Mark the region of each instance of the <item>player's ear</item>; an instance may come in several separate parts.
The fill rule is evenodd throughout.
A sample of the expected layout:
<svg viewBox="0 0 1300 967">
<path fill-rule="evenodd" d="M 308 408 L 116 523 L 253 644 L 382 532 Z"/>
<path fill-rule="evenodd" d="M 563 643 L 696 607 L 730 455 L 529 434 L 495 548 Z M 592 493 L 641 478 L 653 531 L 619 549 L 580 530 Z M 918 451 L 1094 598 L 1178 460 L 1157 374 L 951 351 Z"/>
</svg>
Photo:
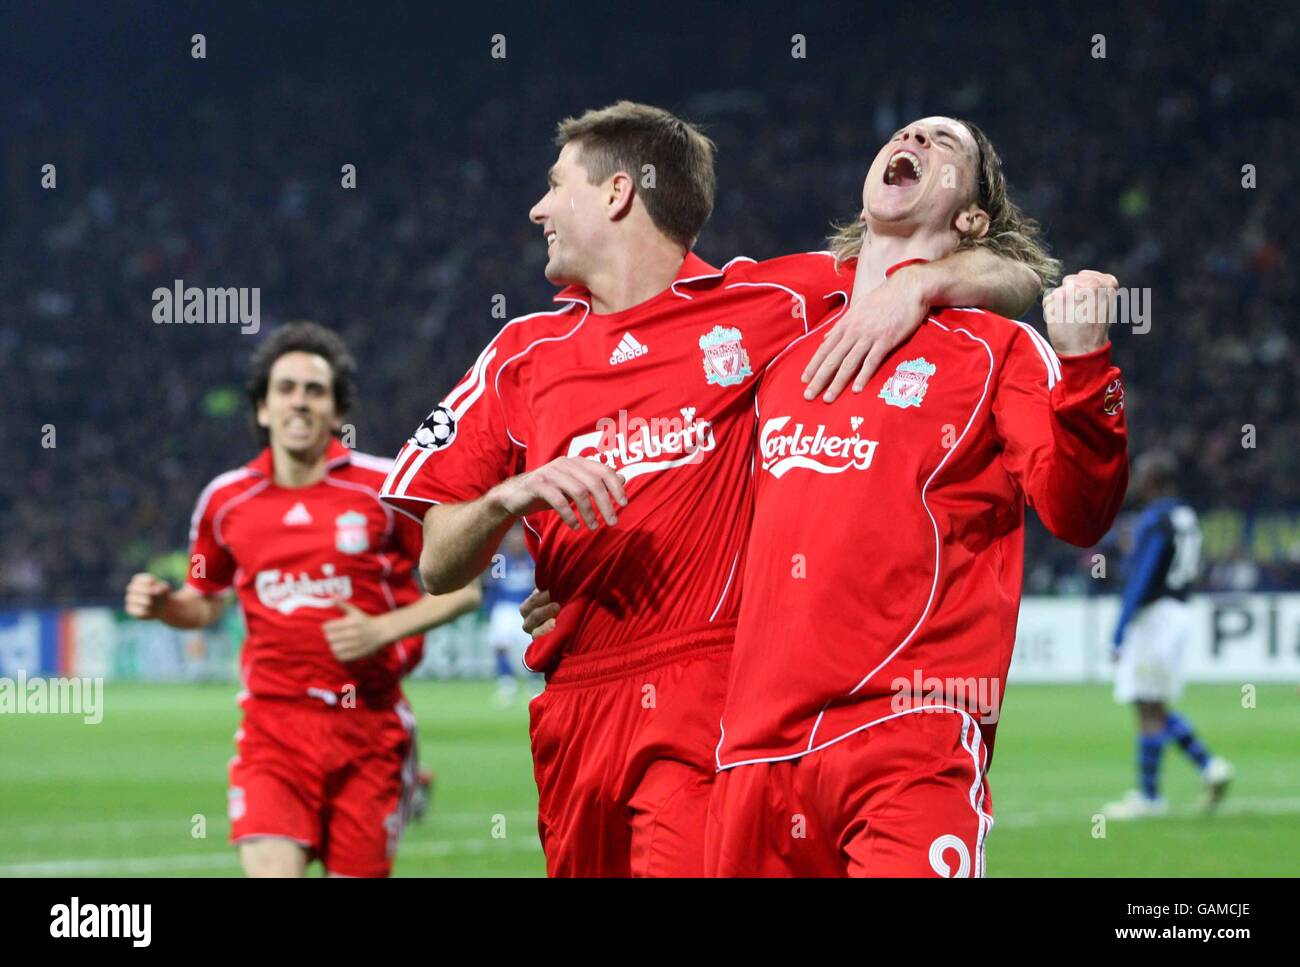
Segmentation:
<svg viewBox="0 0 1300 967">
<path fill-rule="evenodd" d="M 630 175 L 625 172 L 620 171 L 613 174 L 607 183 L 608 189 L 606 205 L 610 219 L 616 221 L 626 216 L 631 210 L 635 192 L 635 185 Z"/>
<path fill-rule="evenodd" d="M 959 212 L 954 220 L 954 227 L 961 237 L 982 238 L 987 234 L 991 223 L 989 215 L 976 204 L 972 203 L 969 207 Z"/>
<path fill-rule="evenodd" d="M 269 428 L 270 424 L 270 419 L 265 399 L 262 399 L 257 405 L 255 418 L 258 426 L 264 428 Z"/>
</svg>

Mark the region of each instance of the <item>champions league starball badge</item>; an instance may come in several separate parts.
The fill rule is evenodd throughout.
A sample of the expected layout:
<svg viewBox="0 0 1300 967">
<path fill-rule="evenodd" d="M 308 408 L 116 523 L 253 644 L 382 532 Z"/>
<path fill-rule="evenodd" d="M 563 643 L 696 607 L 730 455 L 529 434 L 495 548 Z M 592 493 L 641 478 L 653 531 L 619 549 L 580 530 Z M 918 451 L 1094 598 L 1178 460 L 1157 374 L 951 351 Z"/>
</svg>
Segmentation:
<svg viewBox="0 0 1300 967">
<path fill-rule="evenodd" d="M 742 343 L 742 334 L 738 328 L 715 326 L 710 332 L 699 338 L 699 345 L 703 353 L 703 366 L 707 383 L 725 387 L 738 384 L 752 374 L 749 357 Z"/>
<path fill-rule="evenodd" d="M 456 430 L 455 416 L 449 407 L 439 403 L 419 426 L 413 436 L 414 441 L 419 447 L 429 450 L 440 450 L 451 444 L 455 438 Z"/>
</svg>

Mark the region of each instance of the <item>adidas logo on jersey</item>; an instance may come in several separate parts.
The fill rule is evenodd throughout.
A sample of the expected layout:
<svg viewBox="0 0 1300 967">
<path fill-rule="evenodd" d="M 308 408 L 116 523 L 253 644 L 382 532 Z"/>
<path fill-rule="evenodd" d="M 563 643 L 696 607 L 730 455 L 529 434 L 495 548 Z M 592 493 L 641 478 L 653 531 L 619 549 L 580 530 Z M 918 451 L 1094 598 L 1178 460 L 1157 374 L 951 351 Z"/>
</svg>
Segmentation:
<svg viewBox="0 0 1300 967">
<path fill-rule="evenodd" d="M 282 519 L 282 524 L 287 525 L 304 525 L 312 523 L 312 518 L 304 504 L 300 501 L 295 504 L 285 515 Z"/>
<path fill-rule="evenodd" d="M 636 340 L 630 332 L 625 332 L 617 347 L 612 354 L 609 361 L 611 365 L 616 365 L 647 354 L 649 350 L 645 345 Z"/>
</svg>

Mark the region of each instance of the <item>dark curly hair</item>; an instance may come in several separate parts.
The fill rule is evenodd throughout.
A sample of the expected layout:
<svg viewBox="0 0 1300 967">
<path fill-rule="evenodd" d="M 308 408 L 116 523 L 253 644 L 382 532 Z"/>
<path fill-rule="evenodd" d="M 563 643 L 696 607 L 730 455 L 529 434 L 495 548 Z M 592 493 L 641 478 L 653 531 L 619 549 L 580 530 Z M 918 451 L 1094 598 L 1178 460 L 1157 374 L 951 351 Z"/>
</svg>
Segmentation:
<svg viewBox="0 0 1300 967">
<path fill-rule="evenodd" d="M 252 410 L 250 418 L 255 435 L 263 446 L 269 443 L 269 431 L 255 423 L 257 408 L 265 399 L 268 391 L 271 368 L 280 357 L 291 352 L 305 352 L 323 357 L 330 366 L 332 374 L 332 388 L 336 412 L 342 416 L 349 411 L 354 400 L 356 364 L 354 358 L 336 333 L 314 322 L 290 322 L 279 327 L 257 347 L 251 359 L 245 388 Z"/>
</svg>

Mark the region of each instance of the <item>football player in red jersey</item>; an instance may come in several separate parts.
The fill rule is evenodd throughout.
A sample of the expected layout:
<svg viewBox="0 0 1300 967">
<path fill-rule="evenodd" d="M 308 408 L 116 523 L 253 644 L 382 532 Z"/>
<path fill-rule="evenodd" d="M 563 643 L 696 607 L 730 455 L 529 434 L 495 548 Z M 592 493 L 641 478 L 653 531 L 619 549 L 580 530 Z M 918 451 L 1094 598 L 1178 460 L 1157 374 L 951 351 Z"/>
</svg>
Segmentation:
<svg viewBox="0 0 1300 967">
<path fill-rule="evenodd" d="M 387 876 L 398 838 L 411 812 L 417 774 L 414 717 L 401 692 L 400 679 L 420 662 L 424 631 L 477 608 L 481 598 L 477 583 L 443 596 L 424 595 L 413 578 L 422 543 L 419 528 L 381 503 L 377 492 L 392 462 L 350 450 L 336 438 L 352 400 L 354 361 L 336 334 L 309 322 L 282 326 L 258 347 L 246 387 L 265 448 L 251 463 L 215 478 L 201 494 L 191 522 L 191 574 L 180 590 L 152 574 L 136 574 L 126 588 L 125 609 L 133 618 L 157 619 L 177 628 L 198 628 L 217 621 L 234 586 L 249 629 L 241 657 L 241 723 L 230 768 L 229 815 L 242 866 L 249 876 L 302 876 L 312 858 L 319 858 L 330 876 Z"/>
<path fill-rule="evenodd" d="M 707 838 L 710 871 L 722 875 L 980 876 L 993 812 L 986 776 L 1013 643 L 1021 593 L 1025 504 L 1060 538 L 1086 548 L 1099 540 L 1115 520 L 1127 483 L 1126 428 L 1119 372 L 1111 363 L 1108 332 L 1115 279 L 1084 271 L 1043 302 L 1050 343 L 1030 327 L 979 309 L 935 309 L 866 384 L 866 392 L 825 406 L 806 400 L 802 378 L 817 354 L 818 329 L 793 343 L 767 370 L 757 394 L 758 439 L 754 511 Z M 977 126 L 933 116 L 910 124 L 880 149 L 864 181 L 862 226 L 833 240 L 840 258 L 856 260 L 854 298 L 915 260 L 935 260 L 982 237 L 1049 278 L 1056 267 L 1036 241 L 1036 226 L 1009 201 L 998 155 Z"/>
<path fill-rule="evenodd" d="M 529 215 L 547 239 L 547 278 L 562 287 L 555 309 L 510 320 L 403 448 L 383 489 L 384 500 L 424 521 L 423 574 L 431 590 L 454 589 L 483 571 L 506 529 L 523 518 L 541 585 L 563 604 L 555 632 L 528 649 L 527 665 L 547 676 L 547 689 L 530 706 L 540 833 L 551 875 L 698 875 L 704 871 L 703 834 L 726 672 L 735 627 L 741 559 L 750 505 L 754 375 L 811 325 L 843 307 L 850 279 L 828 254 L 813 253 L 757 264 L 742 258 L 715 269 L 690 252 L 713 207 L 713 145 L 690 125 L 660 109 L 624 102 L 561 123 L 549 190 Z M 1038 281 L 1023 266 L 974 250 L 865 297 L 857 309 L 894 322 L 915 306 L 914 326 L 924 309 L 919 296 L 985 303 L 1020 287 L 1031 298 Z M 866 357 L 860 338 L 845 339 L 852 366 Z"/>
</svg>

